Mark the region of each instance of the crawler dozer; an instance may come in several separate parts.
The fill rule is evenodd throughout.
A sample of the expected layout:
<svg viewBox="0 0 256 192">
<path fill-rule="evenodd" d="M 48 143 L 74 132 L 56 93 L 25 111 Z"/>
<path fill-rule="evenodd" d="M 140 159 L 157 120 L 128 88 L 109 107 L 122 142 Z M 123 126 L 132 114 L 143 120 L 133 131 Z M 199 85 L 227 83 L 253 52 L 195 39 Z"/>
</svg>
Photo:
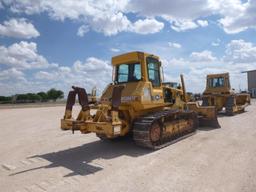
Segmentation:
<svg viewBox="0 0 256 192">
<path fill-rule="evenodd" d="M 239 94 L 234 92 L 230 85 L 229 73 L 224 73 L 220 74 L 211 74 L 207 75 L 206 88 L 203 94 L 202 100 L 203 100 L 202 106 L 216 106 L 217 111 L 226 113 L 226 115 L 233 115 L 236 113 L 243 112 L 248 104 L 250 104 L 250 95 L 246 93 L 241 93 Z"/>
<path fill-rule="evenodd" d="M 96 92 L 97 91 L 96 87 L 93 87 L 91 91 L 91 94 L 88 94 L 89 105 L 90 104 L 96 104 L 97 103 L 97 99 Z"/>
<path fill-rule="evenodd" d="M 128 135 L 132 135 L 133 139 L 137 145 L 154 149 L 158 149 L 193 134 L 199 125 L 204 125 L 218 127 L 219 125 L 217 119 L 215 107 L 211 106 L 202 107 L 195 103 L 187 102 L 187 100 L 183 76 L 181 76 L 182 83 L 182 87 L 178 88 L 163 85 L 162 80 L 163 75 L 161 68 L 161 63 L 158 56 L 141 52 L 130 52 L 112 58 L 113 72 L 113 82 L 107 86 L 103 92 L 96 109 L 89 106 L 87 94 L 85 88 L 74 87 L 69 93 L 67 100 L 66 109 L 64 117 L 61 121 L 61 129 L 66 130 L 79 131 L 84 134 L 89 133 L 95 133 L 101 139 L 111 139 Z M 76 95 L 82 108 L 76 120 L 72 116 L 72 108 L 75 103 Z"/>
</svg>

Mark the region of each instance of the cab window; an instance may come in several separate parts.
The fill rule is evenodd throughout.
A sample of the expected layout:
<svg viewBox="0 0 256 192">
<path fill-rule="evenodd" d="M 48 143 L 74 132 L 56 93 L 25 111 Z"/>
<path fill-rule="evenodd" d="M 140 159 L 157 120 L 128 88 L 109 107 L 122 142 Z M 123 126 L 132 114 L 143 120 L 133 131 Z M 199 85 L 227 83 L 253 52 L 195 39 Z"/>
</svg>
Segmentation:
<svg viewBox="0 0 256 192">
<path fill-rule="evenodd" d="M 209 87 L 215 88 L 219 87 L 223 87 L 224 85 L 224 78 L 222 77 L 218 77 L 220 78 L 213 78 L 209 79 Z"/>
<path fill-rule="evenodd" d="M 136 63 L 132 64 L 122 64 L 118 66 L 117 67 L 117 71 L 116 82 L 118 83 L 122 83 L 133 82 L 141 80 L 141 65 L 139 63 Z"/>
<path fill-rule="evenodd" d="M 148 57 L 147 60 L 148 77 L 148 78 L 150 82 L 151 82 L 153 87 L 159 87 L 161 83 L 160 82 L 160 70 L 159 72 L 160 67 L 160 63 L 157 59 L 150 57 Z"/>
</svg>

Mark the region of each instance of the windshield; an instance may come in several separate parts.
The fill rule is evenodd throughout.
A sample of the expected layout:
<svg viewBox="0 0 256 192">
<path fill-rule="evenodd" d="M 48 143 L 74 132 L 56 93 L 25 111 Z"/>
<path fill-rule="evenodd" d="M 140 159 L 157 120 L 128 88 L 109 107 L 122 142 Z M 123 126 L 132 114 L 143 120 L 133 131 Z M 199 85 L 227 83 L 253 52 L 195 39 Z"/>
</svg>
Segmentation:
<svg viewBox="0 0 256 192">
<path fill-rule="evenodd" d="M 141 67 L 140 63 L 136 63 L 132 64 L 122 64 L 118 66 L 117 67 L 117 72 L 116 81 L 117 83 L 121 83 L 132 82 L 141 80 Z"/>
<path fill-rule="evenodd" d="M 223 87 L 224 85 L 224 78 L 222 77 L 218 77 L 220 78 L 210 78 L 208 84 L 209 82 L 209 87 L 215 88 L 218 87 Z"/>
<path fill-rule="evenodd" d="M 173 88 L 177 88 L 176 89 L 181 86 L 176 82 L 164 82 L 163 85 Z"/>
<path fill-rule="evenodd" d="M 151 57 L 147 57 L 147 62 L 148 74 L 149 82 L 150 80 L 154 88 L 155 87 L 159 87 L 161 83 L 160 78 L 160 72 L 159 70 L 160 66 L 160 62 L 156 59 Z"/>
</svg>

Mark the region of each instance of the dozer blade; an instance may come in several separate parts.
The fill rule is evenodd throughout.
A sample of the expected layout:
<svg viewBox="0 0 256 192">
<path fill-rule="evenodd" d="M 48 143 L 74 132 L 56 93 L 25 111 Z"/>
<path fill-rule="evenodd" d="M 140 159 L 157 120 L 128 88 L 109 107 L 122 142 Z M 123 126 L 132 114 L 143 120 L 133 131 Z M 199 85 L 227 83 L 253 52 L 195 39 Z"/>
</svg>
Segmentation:
<svg viewBox="0 0 256 192">
<path fill-rule="evenodd" d="M 218 121 L 217 116 L 216 115 L 216 118 L 215 118 L 199 117 L 199 126 L 202 127 L 208 127 L 215 128 L 219 128 L 221 127 Z"/>
<path fill-rule="evenodd" d="M 198 102 L 188 102 L 187 105 L 189 109 L 194 111 L 197 112 L 199 121 L 199 126 L 202 127 L 220 128 L 221 127 L 218 121 L 217 116 L 217 111 L 215 106 L 200 106 Z"/>
</svg>

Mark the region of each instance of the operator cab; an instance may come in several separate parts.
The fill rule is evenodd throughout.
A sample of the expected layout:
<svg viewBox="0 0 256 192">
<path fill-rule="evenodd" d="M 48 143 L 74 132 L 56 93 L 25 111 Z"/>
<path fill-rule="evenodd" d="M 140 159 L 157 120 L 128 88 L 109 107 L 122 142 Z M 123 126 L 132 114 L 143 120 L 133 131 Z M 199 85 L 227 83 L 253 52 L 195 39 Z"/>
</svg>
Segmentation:
<svg viewBox="0 0 256 192">
<path fill-rule="evenodd" d="M 115 84 L 129 83 L 141 81 L 150 81 L 152 85 L 153 88 L 161 87 L 161 75 L 160 73 L 161 63 L 157 57 L 155 56 L 140 52 L 133 52 L 123 55 L 115 56 L 117 57 L 112 58 L 112 63 L 114 67 L 114 77 L 113 79 Z"/>
<path fill-rule="evenodd" d="M 222 73 L 224 74 L 212 74 L 207 76 L 207 87 L 210 88 L 223 88 L 225 87 L 230 88 L 229 77 L 230 76 L 226 73 Z"/>
<path fill-rule="evenodd" d="M 214 92 L 217 93 L 221 92 L 222 93 L 226 92 L 226 93 L 230 92 L 231 86 L 230 88 L 229 74 L 227 73 L 223 73 L 219 74 L 211 74 L 207 75 L 206 89 L 205 89 L 204 93 L 206 94 Z"/>
</svg>

